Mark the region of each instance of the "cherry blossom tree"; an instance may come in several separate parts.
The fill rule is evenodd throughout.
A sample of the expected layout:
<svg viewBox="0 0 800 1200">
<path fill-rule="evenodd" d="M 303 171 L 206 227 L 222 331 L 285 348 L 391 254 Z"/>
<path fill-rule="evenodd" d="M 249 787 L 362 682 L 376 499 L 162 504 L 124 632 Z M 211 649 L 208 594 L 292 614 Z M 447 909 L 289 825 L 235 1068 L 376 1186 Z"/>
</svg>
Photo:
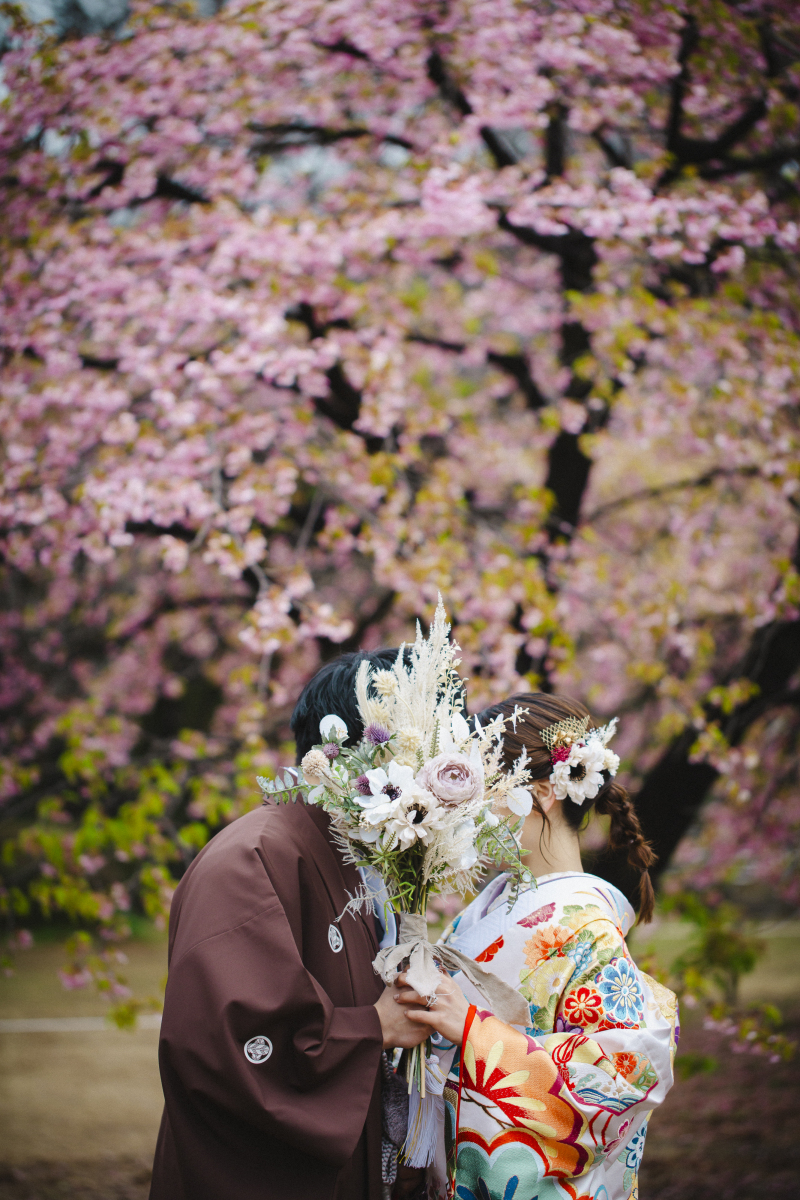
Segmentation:
<svg viewBox="0 0 800 1200">
<path fill-rule="evenodd" d="M 800 822 L 791 764 L 796 753 L 800 614 L 797 291 L 800 20 L 791 0 L 654 5 L 641 0 L 235 0 L 211 18 L 137 4 L 116 33 L 56 42 L 18 18 L 7 40 L 0 128 L 3 197 L 2 266 L 2 767 L 5 909 L 17 925 L 32 911 L 64 915 L 115 940 L 134 902 L 162 920 L 179 873 L 215 829 L 258 802 L 253 776 L 287 761 L 288 715 L 300 688 L 322 661 L 346 648 L 398 643 L 442 593 L 461 644 L 472 709 L 517 689 L 561 689 L 585 696 L 598 717 L 621 714 L 621 750 L 663 870 L 712 793 L 706 824 L 680 850 L 678 867 L 705 888 L 758 878 L 795 904 L 791 832 Z M 601 854 L 597 869 L 627 888 L 624 865 Z M 106 960 L 92 965 L 111 991 L 123 989 Z M 82 979 L 89 943 L 78 942 L 72 980 Z"/>
</svg>

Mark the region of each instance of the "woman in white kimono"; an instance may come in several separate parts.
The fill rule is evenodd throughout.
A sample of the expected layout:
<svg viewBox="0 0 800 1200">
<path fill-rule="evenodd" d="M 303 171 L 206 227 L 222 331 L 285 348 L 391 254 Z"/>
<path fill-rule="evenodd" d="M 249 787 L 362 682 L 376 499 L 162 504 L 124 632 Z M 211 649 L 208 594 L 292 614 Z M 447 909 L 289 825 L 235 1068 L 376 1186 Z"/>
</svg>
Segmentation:
<svg viewBox="0 0 800 1200">
<path fill-rule="evenodd" d="M 510 882 L 504 875 L 492 881 L 452 924 L 445 939 L 521 991 L 530 1005 L 530 1025 L 524 1030 L 497 1020 L 462 976 L 444 978 L 435 1002 L 426 1010 L 401 975 L 396 1000 L 409 1005 L 408 1016 L 431 1026 L 440 1067 L 449 1071 L 444 1096 L 444 1136 L 432 1181 L 437 1195 L 474 1200 L 636 1200 L 638 1173 L 649 1115 L 671 1088 L 677 1013 L 676 996 L 635 967 L 624 940 L 636 918 L 631 905 L 614 886 L 582 870 L 578 834 L 590 807 L 609 817 L 611 845 L 628 848 L 628 861 L 640 871 L 639 919 L 650 920 L 654 895 L 647 868 L 655 861 L 624 788 L 612 780 L 619 760 L 606 746 L 614 725 L 591 736 L 593 725 L 584 706 L 565 697 L 523 693 L 478 715 L 482 725 L 500 713 L 510 718 L 516 706 L 529 711 L 503 736 L 506 768 L 525 750 L 530 760 L 532 804 L 522 839 L 538 887 L 522 893 L 509 909 Z"/>
</svg>

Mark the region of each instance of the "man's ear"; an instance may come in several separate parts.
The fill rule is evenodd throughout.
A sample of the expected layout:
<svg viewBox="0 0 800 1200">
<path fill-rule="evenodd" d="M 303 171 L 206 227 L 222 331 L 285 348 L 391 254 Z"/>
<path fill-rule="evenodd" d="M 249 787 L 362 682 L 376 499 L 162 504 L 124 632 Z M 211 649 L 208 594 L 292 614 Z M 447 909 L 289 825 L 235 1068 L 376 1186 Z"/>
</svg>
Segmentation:
<svg viewBox="0 0 800 1200">
<path fill-rule="evenodd" d="M 531 786 L 534 791 L 544 813 L 548 815 L 556 800 L 555 790 L 552 783 L 548 780 L 538 780 L 532 782 Z"/>
</svg>

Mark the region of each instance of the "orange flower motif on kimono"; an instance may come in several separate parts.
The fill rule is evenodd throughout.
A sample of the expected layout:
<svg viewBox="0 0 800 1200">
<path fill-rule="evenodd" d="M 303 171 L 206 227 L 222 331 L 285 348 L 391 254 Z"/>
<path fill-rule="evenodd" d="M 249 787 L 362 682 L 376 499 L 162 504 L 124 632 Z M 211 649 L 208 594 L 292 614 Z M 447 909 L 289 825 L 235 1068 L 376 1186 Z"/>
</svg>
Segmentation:
<svg viewBox="0 0 800 1200">
<path fill-rule="evenodd" d="M 502 947 L 504 943 L 504 939 L 501 935 L 483 951 L 474 957 L 477 963 L 483 963 L 491 961 L 496 955 Z"/>
<path fill-rule="evenodd" d="M 564 1005 L 564 1013 L 571 1024 L 586 1027 L 596 1024 L 601 1018 L 603 1013 L 602 1000 L 599 994 L 589 987 L 581 986 L 565 998 Z"/>
<path fill-rule="evenodd" d="M 557 954 L 561 955 L 563 946 L 573 935 L 571 931 L 561 926 L 548 926 L 539 930 L 525 943 L 525 959 L 530 968 L 535 968 L 538 963 Z"/>
<path fill-rule="evenodd" d="M 636 1054 L 627 1052 L 618 1052 L 613 1055 L 614 1062 L 617 1072 L 627 1079 L 636 1074 L 638 1070 L 639 1064 L 638 1059 Z"/>
<path fill-rule="evenodd" d="M 628 1025 L 604 1018 L 597 1027 L 596 1032 L 601 1032 L 616 1029 L 624 1030 L 629 1029 L 636 1030 L 640 1030 L 640 1025 L 635 1023 Z"/>
</svg>

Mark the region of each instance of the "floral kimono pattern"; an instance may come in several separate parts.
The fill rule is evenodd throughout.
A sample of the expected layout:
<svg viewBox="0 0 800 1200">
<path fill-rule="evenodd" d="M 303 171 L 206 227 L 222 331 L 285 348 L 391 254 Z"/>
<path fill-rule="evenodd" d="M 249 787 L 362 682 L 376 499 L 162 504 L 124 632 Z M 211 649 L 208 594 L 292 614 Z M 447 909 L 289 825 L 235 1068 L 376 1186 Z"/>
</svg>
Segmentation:
<svg viewBox="0 0 800 1200">
<path fill-rule="evenodd" d="M 480 998 L 460 975 L 455 978 L 474 1005 L 470 1009 L 460 1055 L 441 1040 L 438 1048 L 442 1069 L 452 1060 L 445 1090 L 445 1134 L 435 1172 L 440 1196 L 470 1200 L 634 1200 L 649 1114 L 663 1100 L 672 1083 L 672 1065 L 676 1044 L 677 1001 L 673 994 L 639 970 L 630 958 L 624 938 L 636 918 L 628 902 L 613 886 L 590 874 L 567 872 L 539 878 L 538 889 L 523 893 L 508 911 L 509 882 L 504 876 L 494 881 L 468 906 L 444 937 L 521 991 L 530 1004 L 530 1023 L 526 1030 L 505 1024 L 480 1007 Z"/>
</svg>

